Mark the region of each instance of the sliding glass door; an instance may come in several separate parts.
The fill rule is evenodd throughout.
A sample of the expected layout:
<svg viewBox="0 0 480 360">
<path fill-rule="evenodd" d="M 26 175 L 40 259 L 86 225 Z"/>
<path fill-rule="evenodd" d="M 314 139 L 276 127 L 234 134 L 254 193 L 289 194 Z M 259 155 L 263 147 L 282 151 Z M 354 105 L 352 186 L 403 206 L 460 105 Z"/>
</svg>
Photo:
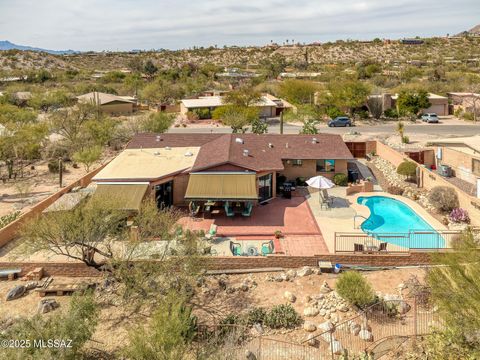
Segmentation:
<svg viewBox="0 0 480 360">
<path fill-rule="evenodd" d="M 266 175 L 259 177 L 259 201 L 262 202 L 268 200 L 272 198 L 272 179 L 273 177 L 271 173 Z"/>
</svg>

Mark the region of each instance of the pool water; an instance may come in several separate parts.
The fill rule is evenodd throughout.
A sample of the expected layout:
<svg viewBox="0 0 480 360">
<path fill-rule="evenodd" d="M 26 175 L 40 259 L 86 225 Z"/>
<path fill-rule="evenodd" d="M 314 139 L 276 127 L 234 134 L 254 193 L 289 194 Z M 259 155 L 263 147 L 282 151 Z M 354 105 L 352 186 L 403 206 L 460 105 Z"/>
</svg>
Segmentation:
<svg viewBox="0 0 480 360">
<path fill-rule="evenodd" d="M 368 207 L 370 211 L 370 216 L 362 223 L 361 227 L 362 231 L 373 236 L 379 240 L 389 242 L 403 247 L 416 248 L 443 248 L 445 244 L 443 237 L 435 231 L 435 229 L 407 205 L 403 202 L 393 198 L 381 196 L 362 197 L 357 198 L 357 203 Z"/>
</svg>

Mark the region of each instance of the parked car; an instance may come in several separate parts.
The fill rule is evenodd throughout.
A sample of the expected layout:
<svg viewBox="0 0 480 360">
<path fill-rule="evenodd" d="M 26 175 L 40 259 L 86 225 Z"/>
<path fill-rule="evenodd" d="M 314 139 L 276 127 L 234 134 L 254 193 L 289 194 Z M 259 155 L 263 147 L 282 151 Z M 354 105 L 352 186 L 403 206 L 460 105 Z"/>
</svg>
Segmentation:
<svg viewBox="0 0 480 360">
<path fill-rule="evenodd" d="M 439 121 L 438 117 L 436 113 L 425 113 L 427 114 L 423 114 L 421 118 L 422 118 L 422 121 L 429 123 L 438 123 Z"/>
<path fill-rule="evenodd" d="M 351 120 L 347 117 L 337 117 L 334 119 L 329 121 L 328 124 L 329 127 L 348 127 L 352 126 L 352 124 Z"/>
</svg>

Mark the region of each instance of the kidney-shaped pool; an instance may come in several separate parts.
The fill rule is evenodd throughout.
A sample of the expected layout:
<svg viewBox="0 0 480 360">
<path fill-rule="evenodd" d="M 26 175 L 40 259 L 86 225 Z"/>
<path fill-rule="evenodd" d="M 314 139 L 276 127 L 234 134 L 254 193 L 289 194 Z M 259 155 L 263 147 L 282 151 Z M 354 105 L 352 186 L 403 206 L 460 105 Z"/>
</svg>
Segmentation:
<svg viewBox="0 0 480 360">
<path fill-rule="evenodd" d="M 407 205 L 403 202 L 393 198 L 382 196 L 373 196 L 367 197 L 361 196 L 357 198 L 357 203 L 368 207 L 370 211 L 370 216 L 362 223 L 361 227 L 362 231 L 373 236 L 379 240 L 389 242 L 403 247 L 416 248 L 443 248 L 445 244 L 443 237 L 435 231 L 435 229 Z"/>
</svg>

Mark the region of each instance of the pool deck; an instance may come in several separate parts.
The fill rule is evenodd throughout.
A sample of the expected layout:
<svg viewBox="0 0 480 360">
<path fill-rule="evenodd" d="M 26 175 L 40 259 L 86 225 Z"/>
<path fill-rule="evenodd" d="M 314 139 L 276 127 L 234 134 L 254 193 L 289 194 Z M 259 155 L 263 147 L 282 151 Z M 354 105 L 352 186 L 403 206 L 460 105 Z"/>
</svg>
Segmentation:
<svg viewBox="0 0 480 360">
<path fill-rule="evenodd" d="M 334 239 L 335 237 L 335 232 L 348 232 L 363 233 L 359 227 L 365 220 L 358 216 L 355 229 L 354 227 L 354 220 L 355 214 L 367 218 L 371 215 L 369 209 L 365 206 L 357 204 L 357 198 L 361 196 L 365 197 L 372 196 L 383 196 L 393 198 L 403 202 L 407 205 L 436 230 L 447 230 L 446 226 L 441 223 L 431 215 L 427 211 L 414 201 L 405 197 L 390 194 L 380 190 L 366 193 L 358 193 L 347 196 L 345 187 L 336 187 L 328 190 L 329 195 L 335 198 L 333 205 L 330 210 L 320 209 L 318 195 L 317 191 L 313 191 L 306 197 L 314 216 L 319 226 L 325 242 L 328 248 L 329 252 L 333 253 L 335 249 Z M 392 244 L 388 249 L 395 250 L 402 250 L 402 248 Z"/>
</svg>

